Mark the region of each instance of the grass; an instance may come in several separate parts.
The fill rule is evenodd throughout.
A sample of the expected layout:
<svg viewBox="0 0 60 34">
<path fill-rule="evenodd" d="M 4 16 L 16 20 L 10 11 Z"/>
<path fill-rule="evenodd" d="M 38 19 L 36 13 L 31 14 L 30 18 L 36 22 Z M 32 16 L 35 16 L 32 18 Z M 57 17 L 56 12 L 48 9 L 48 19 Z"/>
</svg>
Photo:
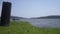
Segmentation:
<svg viewBox="0 0 60 34">
<path fill-rule="evenodd" d="M 9 27 L 1 27 L 0 25 L 0 34 L 60 34 L 60 28 L 40 28 L 34 27 L 30 24 L 27 22 L 11 22 Z"/>
</svg>

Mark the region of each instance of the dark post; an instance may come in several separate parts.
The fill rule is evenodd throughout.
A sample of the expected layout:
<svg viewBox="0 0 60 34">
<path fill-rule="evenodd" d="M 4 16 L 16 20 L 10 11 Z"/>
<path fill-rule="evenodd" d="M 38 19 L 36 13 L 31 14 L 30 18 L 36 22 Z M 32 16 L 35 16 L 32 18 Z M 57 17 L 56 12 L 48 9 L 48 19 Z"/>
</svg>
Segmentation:
<svg viewBox="0 0 60 34">
<path fill-rule="evenodd" d="M 2 11 L 1 17 L 1 21 L 0 26 L 9 26 L 10 19 L 11 7 L 11 3 L 9 2 L 3 2 Z"/>
</svg>

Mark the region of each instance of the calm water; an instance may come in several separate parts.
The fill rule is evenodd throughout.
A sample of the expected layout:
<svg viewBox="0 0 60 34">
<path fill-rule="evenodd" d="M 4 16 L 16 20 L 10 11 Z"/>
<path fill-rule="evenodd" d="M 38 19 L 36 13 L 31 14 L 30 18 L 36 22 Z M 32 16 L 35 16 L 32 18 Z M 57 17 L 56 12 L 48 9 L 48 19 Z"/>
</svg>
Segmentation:
<svg viewBox="0 0 60 34">
<path fill-rule="evenodd" d="M 49 27 L 56 28 L 60 28 L 60 19 L 21 19 L 21 21 L 26 21 L 33 25 L 33 26 L 40 27 Z"/>
</svg>

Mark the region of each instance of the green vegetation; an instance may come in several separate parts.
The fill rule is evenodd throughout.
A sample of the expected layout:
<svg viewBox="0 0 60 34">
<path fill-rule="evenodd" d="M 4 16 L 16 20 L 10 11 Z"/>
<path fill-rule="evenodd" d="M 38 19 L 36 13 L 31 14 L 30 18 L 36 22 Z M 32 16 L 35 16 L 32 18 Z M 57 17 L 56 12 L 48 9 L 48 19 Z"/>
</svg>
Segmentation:
<svg viewBox="0 0 60 34">
<path fill-rule="evenodd" d="M 11 22 L 9 27 L 1 27 L 0 25 L 0 34 L 60 34 L 60 28 L 40 28 L 34 27 L 30 24 L 27 22 Z"/>
</svg>

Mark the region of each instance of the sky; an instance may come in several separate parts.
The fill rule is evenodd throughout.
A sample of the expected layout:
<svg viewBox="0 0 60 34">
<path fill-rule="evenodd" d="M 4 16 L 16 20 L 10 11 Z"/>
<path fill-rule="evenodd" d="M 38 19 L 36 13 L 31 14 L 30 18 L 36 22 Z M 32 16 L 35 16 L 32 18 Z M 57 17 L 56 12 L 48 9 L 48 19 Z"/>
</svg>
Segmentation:
<svg viewBox="0 0 60 34">
<path fill-rule="evenodd" d="M 10 1 L 12 3 L 11 14 L 11 16 L 16 16 L 29 18 L 32 17 L 38 17 L 51 15 L 60 15 L 60 0 L 7 0 Z M 0 14 L 1 16 L 1 12 L 2 4 L 3 0 L 0 0 Z M 4 0 L 4 1 L 5 1 L 6 0 Z"/>
</svg>

